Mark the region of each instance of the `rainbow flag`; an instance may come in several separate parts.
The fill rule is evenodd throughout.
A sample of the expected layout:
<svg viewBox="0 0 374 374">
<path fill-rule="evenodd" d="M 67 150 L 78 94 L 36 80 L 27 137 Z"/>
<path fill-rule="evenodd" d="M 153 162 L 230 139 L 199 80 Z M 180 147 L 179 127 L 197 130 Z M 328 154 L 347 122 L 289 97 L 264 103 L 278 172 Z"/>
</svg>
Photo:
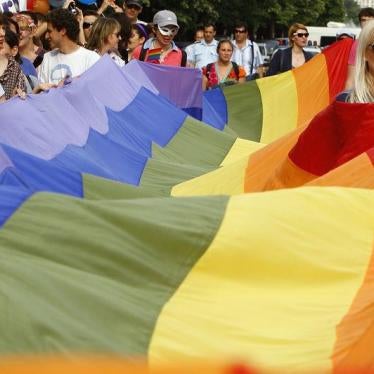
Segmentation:
<svg viewBox="0 0 374 374">
<path fill-rule="evenodd" d="M 301 68 L 291 73 L 217 91 L 225 100 L 231 95 L 244 99 L 245 90 L 261 87 L 261 105 L 253 108 L 253 117 L 261 118 L 261 129 L 252 121 L 258 137 L 239 138 L 234 130 L 248 130 L 248 123 L 240 124 L 239 118 L 244 112 L 244 101 L 234 100 L 227 107 L 229 121 L 221 127 L 223 109 L 207 96 L 194 99 L 189 91 L 183 92 L 184 82 L 194 89 L 201 83 L 193 69 L 183 70 L 177 96 L 157 74 L 166 77 L 167 68 L 135 62 L 123 70 L 105 58 L 72 84 L 22 101 L 16 98 L 1 105 L 0 150 L 0 282 L 1 310 L 0 369 L 15 370 L 30 367 L 41 373 L 41 365 L 51 372 L 69 367 L 62 356 L 81 357 L 80 372 L 102 368 L 101 373 L 131 367 L 122 358 L 139 358 L 152 370 L 185 370 L 196 363 L 195 372 L 246 372 L 247 366 L 229 366 L 233 362 L 243 362 L 259 370 L 333 372 L 348 369 L 369 369 L 373 364 L 372 304 L 374 201 L 372 164 L 373 156 L 372 104 L 356 105 L 335 102 L 333 98 L 342 85 L 345 62 L 338 59 L 348 56 L 349 42 L 342 42 Z M 275 96 L 274 123 L 266 122 L 272 115 L 270 97 Z M 198 119 L 199 114 L 215 120 L 208 124 Z M 144 372 L 144 366 L 129 368 L 130 372 Z M 173 85 L 177 70 L 172 69 L 169 84 Z M 317 82 L 321 82 L 321 98 L 317 98 Z M 292 101 L 284 96 L 292 91 Z"/>
<path fill-rule="evenodd" d="M 147 57 L 146 62 L 159 63 L 162 51 L 162 48 L 156 48 L 154 49 L 150 49 L 147 54 Z"/>
<path fill-rule="evenodd" d="M 218 128 L 228 124 L 240 137 L 264 143 L 269 143 L 275 140 L 300 126 L 306 125 L 315 115 L 330 104 L 338 93 L 343 90 L 347 69 L 347 61 L 352 43 L 351 39 L 346 39 L 325 49 L 306 64 L 299 68 L 279 75 L 256 80 L 244 85 L 239 85 L 228 87 L 223 90 L 214 90 L 205 94 L 203 113 L 203 121 L 209 123 Z"/>
</svg>

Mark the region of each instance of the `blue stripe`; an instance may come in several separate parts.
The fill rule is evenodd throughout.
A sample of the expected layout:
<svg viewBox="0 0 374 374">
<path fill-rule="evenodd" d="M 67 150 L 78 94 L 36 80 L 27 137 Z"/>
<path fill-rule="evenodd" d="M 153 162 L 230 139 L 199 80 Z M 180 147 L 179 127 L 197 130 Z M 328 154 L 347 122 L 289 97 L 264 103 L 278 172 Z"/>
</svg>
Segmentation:
<svg viewBox="0 0 374 374">
<path fill-rule="evenodd" d="M 226 99 L 221 89 L 219 88 L 206 91 L 203 96 L 203 112 L 202 121 L 218 129 L 223 130 L 228 121 L 228 113 Z"/>
</svg>

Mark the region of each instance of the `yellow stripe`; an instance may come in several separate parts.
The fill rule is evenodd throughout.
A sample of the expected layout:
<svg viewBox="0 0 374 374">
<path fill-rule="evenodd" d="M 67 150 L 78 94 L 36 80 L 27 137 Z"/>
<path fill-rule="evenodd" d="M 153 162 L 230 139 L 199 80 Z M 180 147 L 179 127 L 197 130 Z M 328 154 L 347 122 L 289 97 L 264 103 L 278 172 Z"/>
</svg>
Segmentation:
<svg viewBox="0 0 374 374">
<path fill-rule="evenodd" d="M 221 166 L 226 166 L 226 165 L 237 161 L 241 159 L 246 156 L 248 156 L 258 150 L 264 147 L 266 145 L 264 144 L 253 141 L 248 140 L 239 138 L 237 138 L 234 143 L 230 150 L 223 161 L 222 160 Z"/>
<path fill-rule="evenodd" d="M 172 188 L 171 195 L 174 196 L 184 196 L 207 195 L 220 195 L 225 194 L 229 195 L 240 194 L 244 192 L 244 183 L 245 173 L 248 162 L 248 157 L 243 157 L 237 161 L 215 170 L 211 172 L 190 180 L 177 185 Z"/>
<path fill-rule="evenodd" d="M 161 312 L 155 328 L 149 350 L 150 364 L 165 360 L 213 357 L 223 359 L 228 357 L 245 358 L 255 365 L 291 370 L 314 369 L 331 369 L 330 356 L 333 350 L 336 326 L 347 311 L 363 280 L 371 255 L 374 221 L 374 191 L 343 188 L 310 188 L 302 188 L 236 196 L 231 198 L 221 227 L 211 245 Z"/>
<path fill-rule="evenodd" d="M 257 80 L 257 84 L 261 94 L 263 110 L 263 123 L 262 128 L 261 143 L 269 143 L 277 139 L 281 136 L 292 130 L 296 127 L 298 115 L 298 100 L 297 96 L 296 85 L 292 71 L 290 71 L 285 73 L 275 76 Z"/>
</svg>

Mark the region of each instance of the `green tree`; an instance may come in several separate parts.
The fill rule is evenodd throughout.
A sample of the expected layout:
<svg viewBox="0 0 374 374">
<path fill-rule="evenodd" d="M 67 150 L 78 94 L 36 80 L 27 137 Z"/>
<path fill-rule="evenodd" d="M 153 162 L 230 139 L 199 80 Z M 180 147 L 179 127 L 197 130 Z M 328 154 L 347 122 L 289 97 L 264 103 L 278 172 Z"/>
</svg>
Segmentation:
<svg viewBox="0 0 374 374">
<path fill-rule="evenodd" d="M 344 0 L 345 16 L 345 22 L 348 23 L 353 23 L 356 25 L 358 25 L 359 24 L 358 19 L 357 17 L 360 10 L 360 8 L 356 1 L 352 0 Z"/>
<path fill-rule="evenodd" d="M 192 36 L 197 25 L 212 22 L 218 25 L 218 34 L 231 34 L 233 27 L 237 21 L 245 21 L 254 35 L 259 28 L 262 34 L 273 38 L 281 34 L 285 35 L 289 26 L 296 21 L 306 25 L 323 26 L 329 21 L 344 21 L 346 14 L 357 14 L 357 11 L 350 2 L 355 0 L 214 0 L 177 0 L 144 0 L 144 10 L 141 18 L 148 21 L 152 20 L 153 14 L 162 9 L 170 9 L 177 14 L 181 29 L 177 36 L 181 40 L 191 40 Z M 344 8 L 344 1 L 348 5 Z M 352 9 L 351 13 L 345 9 Z"/>
<path fill-rule="evenodd" d="M 294 0 L 294 7 L 298 10 L 297 14 L 292 23 L 297 22 L 301 23 L 305 25 L 316 25 L 317 21 L 319 17 L 325 10 L 325 0 Z"/>
<path fill-rule="evenodd" d="M 317 27 L 318 26 L 326 26 L 329 21 L 342 22 L 344 22 L 345 18 L 345 15 L 344 0 L 326 0 L 325 3 L 325 8 L 323 12 L 321 13 L 316 22 Z"/>
</svg>

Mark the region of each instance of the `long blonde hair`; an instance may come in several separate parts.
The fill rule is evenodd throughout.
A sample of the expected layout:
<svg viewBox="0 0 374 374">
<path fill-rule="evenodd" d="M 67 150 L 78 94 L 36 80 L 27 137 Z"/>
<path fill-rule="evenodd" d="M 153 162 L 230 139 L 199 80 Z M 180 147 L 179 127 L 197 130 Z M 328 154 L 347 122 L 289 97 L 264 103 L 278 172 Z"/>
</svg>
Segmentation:
<svg viewBox="0 0 374 374">
<path fill-rule="evenodd" d="M 366 23 L 361 32 L 359 38 L 356 56 L 354 82 L 354 88 L 348 98 L 348 102 L 355 103 L 363 103 L 374 102 L 374 71 L 370 73 L 366 57 L 367 50 L 370 44 L 374 42 L 374 20 L 371 20 Z M 374 49 L 373 51 L 368 52 L 374 55 Z"/>
<path fill-rule="evenodd" d="M 100 52 L 108 41 L 108 37 L 117 30 L 120 32 L 121 28 L 120 23 L 116 19 L 110 18 L 99 17 L 93 24 L 87 43 L 87 49 L 94 50 Z"/>
</svg>

